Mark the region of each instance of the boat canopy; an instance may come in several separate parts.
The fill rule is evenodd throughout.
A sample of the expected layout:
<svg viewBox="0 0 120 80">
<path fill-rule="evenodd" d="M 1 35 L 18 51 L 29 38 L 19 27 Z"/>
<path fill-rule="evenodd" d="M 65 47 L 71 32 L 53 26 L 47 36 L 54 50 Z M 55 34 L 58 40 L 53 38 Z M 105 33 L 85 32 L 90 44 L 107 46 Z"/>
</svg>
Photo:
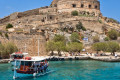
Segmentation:
<svg viewBox="0 0 120 80">
<path fill-rule="evenodd" d="M 16 52 L 14 53 L 10 54 L 12 55 L 28 55 L 28 53 Z"/>
<path fill-rule="evenodd" d="M 27 60 L 25 58 L 23 59 L 18 60 L 20 61 L 29 61 L 36 62 L 43 61 L 49 58 L 43 57 L 31 57 L 31 60 L 27 59 Z"/>
</svg>

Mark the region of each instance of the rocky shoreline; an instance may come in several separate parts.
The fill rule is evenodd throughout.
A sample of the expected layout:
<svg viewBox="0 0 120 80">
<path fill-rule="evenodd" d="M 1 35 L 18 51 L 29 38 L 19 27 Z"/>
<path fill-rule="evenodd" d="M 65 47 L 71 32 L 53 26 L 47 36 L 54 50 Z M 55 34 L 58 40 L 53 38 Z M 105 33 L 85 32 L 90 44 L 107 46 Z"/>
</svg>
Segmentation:
<svg viewBox="0 0 120 80">
<path fill-rule="evenodd" d="M 48 56 L 45 58 L 49 58 L 46 60 L 51 61 L 61 61 L 74 60 L 94 60 L 108 62 L 120 62 L 120 57 L 114 58 L 116 57 L 110 56 L 96 56 L 98 57 L 94 56 L 72 56 L 66 57 L 52 56 Z M 2 59 L 1 58 L 0 63 L 7 63 L 11 60 L 9 59 Z"/>
<path fill-rule="evenodd" d="M 47 60 L 52 61 L 60 61 L 73 60 L 94 60 L 108 62 L 120 62 L 120 58 L 111 57 L 107 57 L 99 56 L 101 57 L 91 56 L 75 56 L 65 57 L 61 57 L 55 56 L 53 57 L 54 56 L 51 57 Z"/>
</svg>

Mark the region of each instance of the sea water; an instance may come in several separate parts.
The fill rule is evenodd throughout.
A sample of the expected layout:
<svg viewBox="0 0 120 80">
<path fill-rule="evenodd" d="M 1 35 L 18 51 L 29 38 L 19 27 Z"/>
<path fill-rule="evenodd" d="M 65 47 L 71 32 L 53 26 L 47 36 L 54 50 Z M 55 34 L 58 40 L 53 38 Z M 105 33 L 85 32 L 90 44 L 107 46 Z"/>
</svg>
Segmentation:
<svg viewBox="0 0 120 80">
<path fill-rule="evenodd" d="M 109 62 L 93 61 L 89 60 L 91 61 L 86 60 L 82 60 L 78 61 L 59 61 L 49 62 L 49 70 L 53 71 L 44 75 L 41 75 L 37 77 L 30 76 L 28 77 L 24 75 L 21 77 L 19 77 L 19 74 L 16 74 L 18 78 L 15 80 L 120 80 L 120 63 L 118 62 L 113 63 Z M 10 64 L 0 64 L 0 80 L 13 80 L 13 74 L 14 74 L 12 70 L 13 66 L 12 68 Z"/>
</svg>

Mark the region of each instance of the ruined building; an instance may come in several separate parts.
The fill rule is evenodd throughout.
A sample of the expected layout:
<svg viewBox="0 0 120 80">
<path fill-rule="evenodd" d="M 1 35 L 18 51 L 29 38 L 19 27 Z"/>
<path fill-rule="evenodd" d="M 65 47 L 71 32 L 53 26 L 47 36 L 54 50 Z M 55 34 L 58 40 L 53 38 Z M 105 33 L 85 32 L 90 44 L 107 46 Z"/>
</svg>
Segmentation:
<svg viewBox="0 0 120 80">
<path fill-rule="evenodd" d="M 2 19 L 0 19 L 0 24 L 2 24 L 8 22 L 13 24 L 14 26 L 19 27 L 37 27 L 42 28 L 47 27 L 52 28 L 50 27 L 57 28 L 67 25 L 66 24 L 65 22 L 67 22 L 73 23 L 73 26 L 77 23 L 72 21 L 80 21 L 78 20 L 84 21 L 82 20 L 87 21 L 98 21 L 99 17 L 101 16 L 100 7 L 100 2 L 97 0 L 53 0 L 50 6 L 43 7 L 36 9 L 31 10 L 23 12 L 17 12 L 10 15 Z M 73 11 L 78 11 L 78 12 L 80 16 L 74 17 L 71 15 L 72 10 Z M 87 26 L 90 24 L 86 25 L 86 27 L 90 27 L 91 26 Z M 95 27 L 93 24 L 91 27 Z M 68 24 L 70 23 L 66 23 Z M 89 17 L 86 17 L 87 16 Z M 84 22 L 83 23 L 84 25 Z"/>
</svg>

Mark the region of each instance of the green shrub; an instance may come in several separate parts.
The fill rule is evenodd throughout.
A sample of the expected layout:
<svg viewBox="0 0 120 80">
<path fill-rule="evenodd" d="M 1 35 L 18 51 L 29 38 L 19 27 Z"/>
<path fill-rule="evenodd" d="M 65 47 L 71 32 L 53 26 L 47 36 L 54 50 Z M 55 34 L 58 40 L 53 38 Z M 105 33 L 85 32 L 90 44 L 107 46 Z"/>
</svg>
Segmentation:
<svg viewBox="0 0 120 80">
<path fill-rule="evenodd" d="M 5 33 L 5 36 L 8 40 L 9 38 L 9 37 L 7 33 Z"/>
<path fill-rule="evenodd" d="M 102 20 L 99 20 L 99 23 L 102 23 Z"/>
<path fill-rule="evenodd" d="M 78 16 L 78 11 L 73 11 L 70 13 L 74 16 Z"/>
<path fill-rule="evenodd" d="M 105 37 L 104 40 L 105 41 L 109 41 L 111 39 L 109 37 Z"/>
<path fill-rule="evenodd" d="M 86 28 L 84 27 L 81 28 L 83 29 L 81 30 L 86 31 Z"/>
<path fill-rule="evenodd" d="M 13 28 L 13 25 L 9 23 L 8 25 L 7 23 L 6 29 Z"/>
<path fill-rule="evenodd" d="M 99 42 L 99 36 L 97 35 L 95 36 L 93 36 L 93 42 Z"/>
<path fill-rule="evenodd" d="M 86 31 L 86 29 L 80 21 L 76 26 L 76 28 L 79 32 L 80 30 L 81 29 L 84 31 Z"/>
<path fill-rule="evenodd" d="M 54 42 L 56 42 L 60 41 L 65 42 L 65 36 L 61 35 L 55 35 L 53 39 Z"/>
<path fill-rule="evenodd" d="M 80 41 L 80 37 L 78 33 L 76 32 L 75 32 L 71 34 L 70 38 L 72 42 L 80 42 L 79 39 Z"/>
<path fill-rule="evenodd" d="M 112 40 L 117 40 L 118 36 L 118 32 L 115 30 L 113 29 L 108 32 L 108 37 Z"/>
</svg>

